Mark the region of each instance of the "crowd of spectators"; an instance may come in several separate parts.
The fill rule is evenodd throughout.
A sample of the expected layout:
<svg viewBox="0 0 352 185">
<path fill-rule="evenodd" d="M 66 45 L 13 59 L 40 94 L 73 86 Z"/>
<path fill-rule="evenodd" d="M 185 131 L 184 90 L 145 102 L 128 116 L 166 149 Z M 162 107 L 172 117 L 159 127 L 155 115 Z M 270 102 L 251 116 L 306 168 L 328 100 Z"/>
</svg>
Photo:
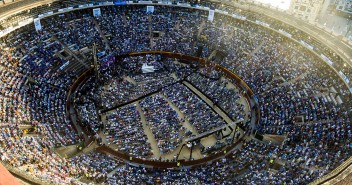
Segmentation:
<svg viewBox="0 0 352 185">
<path fill-rule="evenodd" d="M 6 36 L 0 50 L 1 85 L 0 102 L 0 148 L 1 160 L 28 173 L 34 177 L 50 181 L 54 184 L 75 184 L 79 176 L 84 175 L 89 179 L 95 178 L 112 184 L 127 183 L 161 182 L 166 183 L 217 183 L 230 184 L 235 181 L 241 184 L 302 184 L 310 182 L 329 172 L 351 156 L 351 94 L 339 76 L 322 60 L 301 45 L 270 30 L 246 21 L 238 20 L 216 13 L 214 22 L 206 21 L 207 12 L 193 9 L 166 7 L 156 7 L 154 14 L 146 13 L 146 6 L 102 7 L 102 17 L 93 18 L 89 9 L 50 17 L 42 20 L 43 30 L 37 33 L 31 25 Z M 201 57 L 209 57 L 214 49 L 222 50 L 228 55 L 218 63 L 234 72 L 244 80 L 257 95 L 261 117 L 257 126 L 258 133 L 283 135 L 287 138 L 281 147 L 257 141 L 251 141 L 225 158 L 193 169 L 174 170 L 161 170 L 123 165 L 109 178 L 106 174 L 118 167 L 118 162 L 102 154 L 85 154 L 68 161 L 53 152 L 50 148 L 78 144 L 82 139 L 68 119 L 65 109 L 67 91 L 75 77 L 59 68 L 68 61 L 56 54 L 66 46 L 77 52 L 83 48 L 91 48 L 94 42 L 100 51 L 107 50 L 109 45 L 116 55 L 132 52 L 155 50 L 162 50 L 191 55 L 195 55 L 198 48 L 203 47 Z M 225 124 L 221 117 L 217 114 L 205 103 L 181 83 L 171 84 L 176 82 L 171 73 L 181 79 L 189 75 L 192 69 L 173 62 L 167 66 L 162 65 L 157 56 L 126 58 L 119 64 L 124 68 L 125 79 L 112 80 L 108 85 L 106 97 L 115 97 L 116 101 L 109 102 L 108 107 L 122 100 L 159 90 L 182 112 L 199 134 Z M 183 138 L 181 133 L 184 129 L 176 112 L 161 95 L 158 94 L 141 99 L 140 105 L 162 153 L 167 153 L 180 145 Z M 136 107 L 123 107 L 110 116 L 107 132 L 112 142 L 128 153 L 136 153 L 140 156 L 150 156 L 149 147 L 144 135 L 138 135 L 136 129 L 142 128 Z M 203 75 L 207 72 L 202 71 L 186 78 L 221 107 L 234 119 L 242 118 L 244 107 L 238 103 L 238 92 L 228 87 L 228 81 L 222 80 L 218 74 Z M 98 98 L 93 95 L 95 88 L 91 88 L 90 97 L 81 100 L 80 113 L 86 124 L 96 129 L 98 122 L 92 119 L 96 114 Z M 351 77 L 351 70 L 343 65 L 341 59 L 323 46 L 308 38 L 307 42 L 326 57 L 332 59 L 334 67 L 339 67 L 344 74 Z M 160 71 L 147 75 L 137 74 L 143 61 L 156 67 Z M 29 124 L 35 128 L 35 136 L 28 136 L 19 128 L 23 124 Z M 260 18 L 274 28 L 290 31 L 290 27 L 279 24 L 270 19 Z M 303 33 L 297 31 L 292 33 L 293 38 L 306 39 Z M 134 143 L 143 136 L 147 146 L 140 147 Z M 279 170 L 270 170 L 274 164 L 273 160 L 280 162 Z M 194 42 L 199 31 L 205 42 Z M 152 38 L 151 30 L 163 33 L 159 37 Z M 102 34 L 108 37 L 106 46 Z M 250 14 L 244 13 L 250 19 L 254 19 Z M 111 76 L 113 70 L 107 70 Z M 185 70 L 180 75 L 179 69 Z M 297 117 L 304 117 L 298 122 Z M 202 31 L 200 27 L 207 28 Z"/>
<path fill-rule="evenodd" d="M 128 154 L 134 156 L 141 158 L 147 158 L 152 156 L 151 148 L 150 143 L 146 140 L 148 139 L 146 135 L 141 121 L 141 117 L 137 109 L 136 105 L 129 105 L 118 109 L 112 112 L 107 115 L 107 122 L 105 130 L 107 137 L 108 144 L 115 144 L 118 150 Z"/>
<path fill-rule="evenodd" d="M 195 134 L 200 134 L 204 132 L 208 131 L 225 124 L 225 121 L 216 113 L 204 102 L 198 97 L 190 90 L 182 84 L 175 84 L 174 86 L 170 86 L 163 89 L 163 94 L 175 104 L 185 116 L 185 119 L 187 119 L 191 125 L 195 128 L 198 133 L 192 133 Z"/>
<path fill-rule="evenodd" d="M 159 149 L 161 154 L 165 154 L 169 152 L 174 150 L 181 144 L 183 137 L 183 133 L 185 133 L 185 128 L 181 124 L 181 120 L 177 113 L 168 103 L 163 97 L 157 94 L 157 95 L 147 97 L 140 102 L 143 112 L 146 118 L 147 123 L 151 130 L 158 144 Z"/>
<path fill-rule="evenodd" d="M 228 113 L 231 118 L 235 120 L 244 119 L 244 111 L 245 113 L 244 106 L 240 101 L 239 103 L 240 98 L 239 94 L 238 89 L 233 86 L 231 87 L 229 82 L 226 80 L 214 79 L 208 78 L 200 74 L 193 73 L 190 77 L 189 75 L 187 79 L 204 93 L 211 99 L 213 103 L 224 109 L 226 113 Z"/>
<path fill-rule="evenodd" d="M 40 123 L 41 129 L 38 129 L 39 134 L 40 133 L 50 138 L 47 142 L 53 143 L 55 146 L 70 145 L 78 143 L 80 139 L 78 133 L 74 130 L 73 126 L 68 119 L 66 115 L 66 90 L 50 85 L 46 84 L 46 82 L 42 82 L 44 83 L 30 85 L 33 87 L 28 90 L 28 94 L 26 97 L 30 108 L 32 121 Z"/>
<path fill-rule="evenodd" d="M 128 79 L 121 79 L 123 80 L 117 79 L 112 79 L 109 84 L 105 87 L 101 87 L 101 100 L 102 106 L 107 108 L 124 103 L 129 102 L 127 101 L 133 100 L 143 95 L 144 95 L 144 93 L 140 91 L 140 90 L 137 85 L 135 85 L 127 80 Z"/>
<path fill-rule="evenodd" d="M 79 175 L 79 166 L 75 166 L 70 164 L 63 158 L 59 156 L 55 153 L 49 148 L 41 145 L 41 141 L 37 138 L 32 136 L 28 136 L 20 129 L 18 125 L 12 125 L 5 128 L 3 126 L 1 129 L 0 140 L 0 146 L 1 160 L 21 170 L 29 175 L 29 176 L 34 177 L 57 184 L 67 184 L 69 183 L 76 184 L 79 182 L 73 177 Z"/>
<path fill-rule="evenodd" d="M 115 159 L 105 154 L 93 151 L 87 154 L 83 154 L 79 156 L 74 157 L 67 162 L 73 166 L 78 167 L 79 167 L 79 173 L 89 180 L 97 183 L 101 183 L 105 181 L 107 177 L 107 175 L 121 165 L 122 165 L 122 161 L 117 159 Z"/>
<path fill-rule="evenodd" d="M 147 55 L 145 56 L 133 57 L 125 58 L 121 61 L 117 61 L 116 64 L 112 64 L 108 67 L 104 67 L 104 69 L 102 72 L 105 86 L 99 86 L 99 93 L 101 97 L 101 103 L 104 108 L 108 108 L 122 104 L 136 99 L 151 93 L 159 91 L 163 87 L 171 84 L 177 81 L 172 76 L 173 71 L 176 73 L 177 68 L 175 68 L 173 62 L 168 62 L 164 63 L 164 59 L 161 59 L 159 55 Z M 149 66 L 153 66 L 155 72 L 151 73 L 143 73 L 142 67 L 145 63 Z M 120 72 L 117 77 L 111 74 L 109 68 L 119 69 Z M 179 71 L 178 74 L 181 75 L 188 71 Z"/>
</svg>

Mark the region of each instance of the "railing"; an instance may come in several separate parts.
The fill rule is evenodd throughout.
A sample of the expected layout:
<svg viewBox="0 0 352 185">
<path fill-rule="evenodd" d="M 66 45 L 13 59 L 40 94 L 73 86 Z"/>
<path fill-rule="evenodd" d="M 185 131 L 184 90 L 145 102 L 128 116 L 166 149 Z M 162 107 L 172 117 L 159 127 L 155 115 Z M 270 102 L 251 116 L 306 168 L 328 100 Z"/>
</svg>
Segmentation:
<svg viewBox="0 0 352 185">
<path fill-rule="evenodd" d="M 123 57 L 130 56 L 136 56 L 150 54 L 157 54 L 162 55 L 166 57 L 172 58 L 176 58 L 184 60 L 198 62 L 203 66 L 210 65 L 210 63 L 205 59 L 197 57 L 186 55 L 185 55 L 178 53 L 159 51 L 147 51 L 145 52 L 131 53 Z M 221 72 L 231 79 L 235 80 L 237 86 L 241 88 L 241 86 L 243 91 L 244 89 L 246 93 L 244 94 L 247 100 L 249 101 L 253 98 L 254 94 L 250 87 L 249 87 L 247 83 L 238 76 L 229 70 L 217 64 L 216 63 L 215 68 L 215 69 Z"/>
<path fill-rule="evenodd" d="M 234 73 L 227 69 L 217 64 L 216 63 L 215 68 L 215 69 L 221 72 L 236 82 L 236 86 L 243 90 L 245 90 L 244 96 L 250 104 L 251 108 L 256 107 L 255 109 L 257 118 L 255 122 L 256 126 L 257 125 L 259 124 L 260 116 L 260 111 L 258 107 L 258 105 L 251 104 L 251 103 L 256 101 L 251 101 L 254 97 L 254 93 L 248 85 L 247 83 Z M 180 53 L 176 53 L 160 51 L 148 51 L 146 52 L 131 53 L 127 55 L 122 56 L 124 57 L 129 56 L 136 56 L 148 54 L 158 54 L 162 55 L 166 57 L 177 58 L 189 61 L 194 61 L 199 62 L 202 66 L 211 65 L 208 61 L 202 58 L 195 57 L 181 54 Z"/>
<path fill-rule="evenodd" d="M 151 166 L 157 168 L 177 168 L 181 166 L 196 166 L 217 159 L 226 155 L 232 151 L 243 141 L 246 134 L 244 134 L 237 142 L 227 147 L 223 150 L 211 156 L 196 160 L 190 161 L 181 160 L 172 162 L 162 161 L 155 161 L 137 158 L 129 155 L 112 149 L 107 146 L 102 146 L 96 149 L 98 151 L 108 153 L 113 155 L 127 162 L 132 163 L 138 163 L 136 164 Z M 208 65 L 208 61 L 202 58 L 185 55 L 178 53 L 169 52 L 161 51 L 147 51 L 143 52 L 135 52 L 123 55 L 117 56 L 117 58 L 123 58 L 144 55 L 151 54 L 158 55 L 162 55 L 169 58 L 176 58 L 191 62 L 198 62 L 202 66 Z M 244 81 L 239 77 L 230 71 L 220 65 L 216 65 L 215 69 L 221 72 L 238 83 L 243 85 L 241 87 L 246 87 L 246 98 L 250 99 L 253 98 L 254 93 Z M 67 101 L 66 106 L 67 106 L 66 111 L 70 111 L 70 98 L 71 94 L 75 92 L 77 88 L 83 82 L 91 75 L 93 74 L 93 68 L 88 70 L 77 79 L 71 87 L 67 97 Z M 259 111 L 259 109 L 256 110 Z"/>
<path fill-rule="evenodd" d="M 339 166 L 332 171 L 326 175 L 316 180 L 309 184 L 312 185 L 318 185 L 323 184 L 335 178 L 343 172 L 348 168 L 352 166 L 352 157 L 351 157 L 348 159 Z"/>
<path fill-rule="evenodd" d="M 225 156 L 229 154 L 243 141 L 246 134 L 243 134 L 241 138 L 234 143 L 234 144 L 215 154 L 201 159 L 189 161 L 181 160 L 168 162 L 170 161 L 156 161 L 148 160 L 137 158 L 132 157 L 127 154 L 117 151 L 114 150 L 109 147 L 105 146 L 98 147 L 96 150 L 100 152 L 107 153 L 108 153 L 121 159 L 129 163 L 133 163 L 145 166 L 149 166 L 155 168 L 178 168 L 188 166 L 186 167 L 191 167 L 198 166 L 205 163 L 210 162 Z"/>
<path fill-rule="evenodd" d="M 74 113 L 72 115 L 71 110 L 72 106 L 71 102 L 72 98 L 72 95 L 80 85 L 80 84 L 86 80 L 93 74 L 94 74 L 94 68 L 90 68 L 81 75 L 76 80 L 71 86 L 67 94 L 66 99 L 66 113 L 69 117 L 73 126 L 73 127 L 78 134 L 78 129 L 76 124 L 78 124 L 81 126 L 82 126 L 81 122 L 79 119 L 79 118 L 74 119 L 73 117 L 77 115 L 77 113 L 76 109 L 73 109 Z M 93 135 L 86 128 L 82 128 L 82 132 L 83 131 L 85 135 Z M 85 141 L 85 146 L 88 146 L 89 143 L 93 142 L 93 139 L 91 138 Z M 74 123 L 73 119 L 77 121 Z"/>
<path fill-rule="evenodd" d="M 236 85 L 242 89 L 244 88 L 247 90 L 244 95 L 250 105 L 250 108 L 251 110 L 256 112 L 256 116 L 255 125 L 258 125 L 261 117 L 260 112 L 259 106 L 256 101 L 252 101 L 250 100 L 254 100 L 254 93 L 245 81 L 243 80 L 237 75 L 231 71 L 217 64 L 216 63 L 216 68 L 221 71 L 228 77 L 234 80 L 236 80 L 237 84 Z M 251 109 L 253 108 L 254 110 Z"/>
</svg>

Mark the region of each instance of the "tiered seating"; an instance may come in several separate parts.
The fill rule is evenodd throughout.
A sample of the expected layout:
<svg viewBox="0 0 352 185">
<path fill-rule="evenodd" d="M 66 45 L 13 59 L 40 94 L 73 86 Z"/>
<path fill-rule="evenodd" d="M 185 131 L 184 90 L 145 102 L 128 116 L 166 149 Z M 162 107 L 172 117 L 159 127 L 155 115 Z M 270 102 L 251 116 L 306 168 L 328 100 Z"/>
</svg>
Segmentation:
<svg viewBox="0 0 352 185">
<path fill-rule="evenodd" d="M 112 36 L 111 39 L 111 46 L 118 54 L 122 54 L 130 52 L 136 52 L 149 50 L 150 43 L 149 36 L 148 17 L 144 7 L 134 7 L 126 6 L 119 7 L 107 8 L 102 8 L 102 17 L 98 21 L 99 25 L 103 31 L 105 33 Z M 125 39 L 118 39 L 123 38 Z"/>
<path fill-rule="evenodd" d="M 159 94 L 154 96 L 150 96 L 142 100 L 140 104 L 145 115 L 148 124 L 158 143 L 159 148 L 161 153 L 164 154 L 174 150 L 181 142 L 183 138 L 181 131 L 184 131 L 181 124 L 176 111 L 172 109 L 165 99 L 163 99 Z"/>
<path fill-rule="evenodd" d="M 44 128 L 43 134 L 50 138 L 50 142 L 52 146 L 71 145 L 77 143 L 79 140 L 78 135 L 70 123 L 67 119 L 65 108 L 66 99 L 66 91 L 64 90 L 53 87 L 47 84 L 35 84 L 29 89 L 28 96 L 28 104 L 30 108 L 31 114 L 34 120 L 38 121 Z"/>
<path fill-rule="evenodd" d="M 17 72 L 13 70 L 0 65 L 0 78 L 1 82 L 0 91 L 0 118 L 0 122 L 4 122 L 19 123 L 26 122 L 30 121 L 30 117 L 28 109 L 28 105 L 23 102 L 26 98 L 24 94 L 24 84 L 26 80 L 25 76 L 24 76 Z"/>
<path fill-rule="evenodd" d="M 79 121 L 81 124 L 89 133 L 94 134 L 98 133 L 99 130 L 103 128 L 102 123 L 98 121 L 98 106 L 99 94 L 95 83 L 95 79 L 94 77 L 87 79 L 86 84 L 85 84 L 78 89 L 75 94 L 75 102 L 74 100 L 75 108 L 78 113 Z"/>
<path fill-rule="evenodd" d="M 162 31 L 165 35 L 159 38 L 154 38 L 153 40 L 154 44 L 153 45 L 155 50 L 167 51 L 180 53 L 188 55 L 193 55 L 192 41 L 192 37 L 194 33 L 198 30 L 197 26 L 201 25 L 201 21 L 205 21 L 205 17 L 201 16 L 204 12 L 193 12 L 192 10 L 188 10 L 175 8 L 170 8 L 165 7 L 165 9 L 156 9 L 154 14 L 152 16 L 152 31 Z M 168 13 L 160 13 L 166 11 Z"/>
<path fill-rule="evenodd" d="M 85 174 L 79 169 L 83 168 L 90 179 L 95 177 L 104 182 L 107 173 L 112 171 L 117 165 L 99 154 L 91 154 L 77 158 L 73 165 L 50 151 L 48 147 L 77 144 L 80 140 L 68 119 L 65 111 L 66 93 L 74 78 L 57 69 L 67 61 L 55 56 L 64 47 L 57 41 L 50 39 L 55 36 L 75 52 L 86 47 L 90 49 L 93 43 L 97 43 L 99 52 L 107 49 L 97 25 L 107 37 L 108 44 L 117 55 L 137 51 L 162 50 L 192 55 L 203 45 L 202 57 L 209 57 L 214 49 L 224 50 L 228 54 L 223 61 L 213 61 L 233 71 L 246 81 L 258 97 L 261 114 L 257 132 L 264 134 L 279 134 L 288 137 L 280 148 L 261 143 L 248 143 L 243 150 L 210 164 L 180 171 L 147 169 L 128 166 L 121 166 L 107 182 L 112 184 L 121 183 L 131 184 L 154 183 L 225 184 L 236 182 L 243 184 L 306 184 L 327 173 L 352 154 L 350 144 L 352 136 L 350 124 L 351 110 L 351 96 L 349 90 L 335 72 L 314 55 L 298 44 L 264 28 L 242 20 L 236 20 L 216 13 L 212 23 L 206 21 L 207 12 L 189 9 L 157 6 L 154 14 L 146 13 L 145 6 L 111 6 L 102 8 L 102 17 L 93 19 L 90 9 L 68 13 L 64 16 L 57 15 L 42 20 L 43 30 L 37 34 L 32 25 L 16 31 L 3 38 L 0 53 L 1 78 L 0 95 L 1 123 L 0 150 L 1 160 L 28 173 L 34 177 L 42 178 L 54 184 L 63 184 L 76 183 L 75 177 Z M 139 57 L 119 61 L 109 72 L 116 70 L 114 74 L 104 75 L 111 78 L 121 74 L 132 77 L 137 84 L 117 83 L 116 92 L 127 94 L 120 97 L 116 95 L 118 101 L 128 98 L 127 93 L 135 92 L 137 96 L 163 88 L 162 93 L 178 107 L 199 134 L 226 123 L 192 92 L 180 84 L 164 87 L 175 82 L 170 74 L 175 72 L 176 77 L 185 77 L 191 71 L 186 67 L 184 75 L 174 71 L 180 69 L 171 65 L 162 65 L 163 59 L 148 56 L 147 58 Z M 155 136 L 162 154 L 168 153 L 179 145 L 183 137 L 183 129 L 176 113 L 159 94 L 144 99 L 140 102 L 152 132 Z M 236 92 L 226 88 L 226 81 L 218 80 L 219 74 L 214 73 L 205 78 L 194 75 L 188 79 L 222 107 L 234 118 L 241 117 L 236 110 L 242 110 L 241 106 L 228 101 L 229 97 L 236 99 Z M 308 40 L 308 44 L 313 44 L 315 51 L 333 60 L 332 66 L 351 77 L 351 68 L 332 52 L 296 29 L 246 11 L 240 12 L 228 7 L 218 8 L 246 16 L 247 20 L 262 20 L 270 24 L 271 28 L 282 29 L 293 34 L 291 38 Z M 126 123 L 141 128 L 141 122 L 129 120 L 140 120 L 135 108 L 120 110 Z M 36 128 L 35 136 L 25 136 L 17 126 L 27 121 Z M 142 62 L 153 65 L 161 71 L 148 75 L 139 75 Z M 84 119 L 90 122 L 96 108 L 90 100 L 87 108 L 81 107 Z M 118 123 L 110 123 L 109 132 L 111 136 L 117 133 L 116 128 L 128 133 L 135 130 L 123 130 Z M 197 42 L 193 48 L 194 38 L 203 22 L 206 29 L 200 35 L 205 42 Z M 271 170 L 270 159 L 279 159 L 283 164 L 277 172 Z M 125 152 L 134 152 L 142 150 L 140 146 L 132 144 Z M 152 39 L 149 31 L 161 31 L 161 37 Z M 112 139 L 137 140 L 134 134 Z M 148 149 L 138 154 L 144 156 L 150 155 Z M 298 122 L 296 116 L 303 116 L 303 121 Z M 173 69 L 165 73 L 162 68 Z M 103 171 L 107 164 L 109 170 Z M 94 163 L 99 160 L 105 161 L 101 163 Z M 90 161 L 81 165 L 81 161 Z"/>
<path fill-rule="evenodd" d="M 140 73 L 144 71 L 142 71 L 142 67 L 145 63 L 146 64 L 149 66 L 153 66 L 154 70 L 157 71 L 162 71 L 163 69 L 163 61 L 161 61 L 161 57 L 158 55 L 143 55 L 145 56 L 140 56 L 124 58 L 121 65 L 122 65 L 124 70 L 126 70 L 131 73 Z"/>
<path fill-rule="evenodd" d="M 132 77 L 138 82 L 137 84 L 142 87 L 140 87 L 142 91 L 148 92 L 152 92 L 156 90 L 158 90 L 175 82 L 176 80 L 170 76 L 170 73 L 164 72 L 162 73 L 153 73 L 141 75 L 139 75 Z"/>
<path fill-rule="evenodd" d="M 164 89 L 163 92 L 184 114 L 189 121 L 191 125 L 195 127 L 195 128 L 199 134 L 210 130 L 225 124 L 221 117 L 212 110 L 200 99 L 184 86 L 179 84 L 175 84 L 174 86 L 171 86 Z"/>
<path fill-rule="evenodd" d="M 123 59 L 122 63 L 116 64 L 109 64 L 109 67 L 104 66 L 104 70 L 102 70 L 104 78 L 106 78 L 108 82 L 105 87 L 100 88 L 102 99 L 102 103 L 104 107 L 108 108 L 112 106 L 122 104 L 141 97 L 149 93 L 156 92 L 161 88 L 175 82 L 175 79 L 171 77 L 170 73 L 165 70 L 163 64 L 160 59 L 157 55 L 146 55 L 148 56 L 132 57 Z M 154 66 L 154 69 L 158 72 L 152 73 L 142 73 L 142 64 L 147 64 L 150 66 Z M 116 80 L 111 77 L 115 76 L 111 74 L 114 72 L 110 69 L 116 69 L 117 65 L 121 65 L 119 76 Z M 122 76 L 125 74 L 126 75 L 123 79 Z"/>
<path fill-rule="evenodd" d="M 60 18 L 54 17 L 50 18 L 45 22 L 49 25 L 43 29 L 45 30 L 43 31 L 51 33 L 54 35 L 67 46 L 74 50 L 78 50 L 86 47 L 90 48 L 93 46 L 93 42 L 97 44 L 98 48 L 102 48 L 102 39 L 91 18 L 86 18 L 86 14 L 81 15 L 74 13 L 68 13 L 71 15 L 66 18 Z"/>
<path fill-rule="evenodd" d="M 176 78 L 180 79 L 184 79 L 186 76 L 190 75 L 193 71 L 193 70 L 190 66 L 186 64 L 180 63 L 177 62 L 176 59 L 168 58 L 163 62 L 167 70 L 174 73 L 176 77 Z"/>
<path fill-rule="evenodd" d="M 79 166 L 74 166 L 67 163 L 63 159 L 53 152 L 48 148 L 41 146 L 40 141 L 36 138 L 29 136 L 24 136 L 23 132 L 19 128 L 14 126 L 9 126 L 11 127 L 1 128 L 0 133 L 0 139 L 1 143 L 0 152 L 2 161 L 8 163 L 13 166 L 16 167 L 26 173 L 30 176 L 44 180 L 48 181 L 54 184 L 60 184 L 75 183 L 76 181 L 71 176 L 78 175 L 80 171 Z"/>
<path fill-rule="evenodd" d="M 55 42 L 49 43 L 51 42 L 47 42 L 39 45 L 39 44 L 34 47 L 29 51 L 28 55 L 24 56 L 24 57 L 20 63 L 21 72 L 25 74 L 27 74 L 29 71 L 31 75 L 39 75 L 44 76 L 46 72 L 47 72 L 52 68 L 57 68 L 57 66 L 60 66 L 66 62 L 66 61 L 63 60 L 55 56 L 55 52 L 62 50 L 62 46 L 59 43 Z"/>
<path fill-rule="evenodd" d="M 70 159 L 69 164 L 73 166 L 79 166 L 80 168 L 80 172 L 89 180 L 99 183 L 104 182 L 107 177 L 108 173 L 109 173 L 119 166 L 121 165 L 122 161 L 114 159 L 104 154 L 97 152 L 91 152 L 87 154 L 83 154 Z"/>
<path fill-rule="evenodd" d="M 244 105 L 239 102 L 238 101 L 240 97 L 234 88 L 228 88 L 226 84 L 230 83 L 225 80 L 224 81 L 207 78 L 203 75 L 198 74 L 194 74 L 186 78 L 190 81 L 198 88 L 209 97 L 210 97 L 213 102 L 221 107 L 229 114 L 232 119 L 237 120 L 244 118 L 243 111 L 244 113 Z"/>
<path fill-rule="evenodd" d="M 97 115 L 97 109 L 94 102 L 87 101 L 81 106 L 77 106 L 78 111 L 79 109 L 79 114 L 82 119 L 82 124 L 91 127 L 95 133 L 97 133 L 99 129 L 100 125 L 97 120 L 98 116 Z"/>
<path fill-rule="evenodd" d="M 118 148 L 118 150 L 129 154 L 129 155 L 146 158 L 152 156 L 150 143 L 147 142 L 147 137 L 144 131 L 139 113 L 137 110 L 135 105 L 129 105 L 118 109 L 107 116 L 107 120 L 108 122 L 106 126 L 106 133 L 108 142 L 115 144 Z"/>
<path fill-rule="evenodd" d="M 263 167 L 267 167 L 269 162 L 269 158 L 263 155 L 255 153 L 250 147 L 245 147 L 243 151 L 233 153 L 222 159 L 216 162 L 206 165 L 195 168 L 188 169 L 174 170 L 168 170 L 148 169 L 140 167 L 127 166 L 127 165 L 120 168 L 110 177 L 108 178 L 107 182 L 110 184 L 124 183 L 129 184 L 136 183 L 141 183 L 145 182 L 150 183 L 178 183 L 182 184 L 193 183 L 210 184 L 215 181 L 217 182 L 221 182 L 225 184 L 230 184 L 237 181 L 236 176 L 242 174 L 248 167 L 254 170 L 260 168 L 264 170 Z M 266 150 L 263 154 L 269 154 L 270 150 Z M 209 166 L 211 166 L 212 170 L 208 170 Z M 270 147 L 271 149 L 275 147 Z"/>
<path fill-rule="evenodd" d="M 143 95 L 144 93 L 140 91 L 140 90 L 137 85 L 135 85 L 131 83 L 126 80 L 120 81 L 122 80 L 111 80 L 107 88 L 102 88 L 102 94 L 101 92 L 102 99 L 102 103 L 104 107 L 110 107 L 114 105 L 118 105 L 122 103 L 124 103 L 137 98 Z"/>
</svg>

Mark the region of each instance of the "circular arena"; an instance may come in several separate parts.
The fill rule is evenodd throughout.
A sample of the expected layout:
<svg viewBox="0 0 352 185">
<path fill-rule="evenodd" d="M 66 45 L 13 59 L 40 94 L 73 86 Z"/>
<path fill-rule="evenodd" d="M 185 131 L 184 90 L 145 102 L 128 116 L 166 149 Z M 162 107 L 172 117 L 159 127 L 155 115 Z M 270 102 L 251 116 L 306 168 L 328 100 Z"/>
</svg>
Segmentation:
<svg viewBox="0 0 352 185">
<path fill-rule="evenodd" d="M 192 1 L 175 2 L 157 1 L 97 1 L 93 3 L 86 1 L 54 1 L 5 18 L 0 22 L 4 31 L 0 32 L 0 163 L 23 184 L 281 184 L 327 184 L 352 168 L 351 120 L 352 116 L 352 61 L 346 59 L 352 52 L 341 55 L 331 47 L 306 31 L 268 15 L 265 11 L 254 11 L 246 4 L 234 2 Z M 11 27 L 7 25 L 13 19 L 22 19 L 33 14 L 37 14 L 31 22 Z M 0 179 L 0 183 L 13 182 L 10 176 L 8 181 Z M 348 184 L 348 179 L 339 183 Z"/>
</svg>

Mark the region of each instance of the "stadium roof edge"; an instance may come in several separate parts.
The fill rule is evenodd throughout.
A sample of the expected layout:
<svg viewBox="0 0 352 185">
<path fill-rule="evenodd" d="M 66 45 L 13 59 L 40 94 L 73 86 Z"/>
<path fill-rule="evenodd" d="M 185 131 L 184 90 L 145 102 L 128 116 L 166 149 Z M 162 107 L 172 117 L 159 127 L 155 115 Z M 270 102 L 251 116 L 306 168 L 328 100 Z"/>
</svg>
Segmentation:
<svg viewBox="0 0 352 185">
<path fill-rule="evenodd" d="M 1 21 L 9 17 L 21 12 L 32 9 L 33 8 L 43 5 L 52 3 L 60 0 L 44 0 L 42 1 L 41 1 L 27 5 L 22 7 L 18 7 L 10 11 L 6 12 L 0 16 L 0 21 Z"/>
</svg>

